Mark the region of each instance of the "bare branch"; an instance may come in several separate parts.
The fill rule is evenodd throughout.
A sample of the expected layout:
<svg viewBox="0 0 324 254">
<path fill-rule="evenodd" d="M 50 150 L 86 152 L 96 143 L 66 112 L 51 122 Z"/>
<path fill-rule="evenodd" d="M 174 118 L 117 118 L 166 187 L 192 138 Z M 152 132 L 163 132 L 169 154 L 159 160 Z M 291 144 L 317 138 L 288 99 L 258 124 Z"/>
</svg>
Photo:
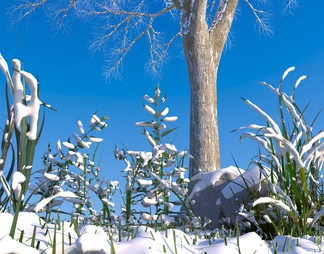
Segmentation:
<svg viewBox="0 0 324 254">
<path fill-rule="evenodd" d="M 59 10 L 54 17 L 54 19 L 58 20 L 58 24 L 60 29 L 63 25 L 64 26 L 65 21 L 67 17 L 68 13 L 69 12 L 71 8 L 73 8 L 75 4 L 75 0 L 70 0 L 70 1 L 66 7 Z"/>
<path fill-rule="evenodd" d="M 260 31 L 266 33 L 264 34 L 270 35 L 273 33 L 271 28 L 269 24 L 268 23 L 268 19 L 270 18 L 270 14 L 267 12 L 263 10 L 257 8 L 248 0 L 244 0 L 250 8 L 252 12 L 256 19 L 256 21 Z M 297 4 L 297 0 L 285 0 L 279 2 L 284 2 L 283 5 L 284 5 L 283 12 L 286 13 L 292 14 L 293 9 L 298 6 Z M 259 0 L 259 2 L 264 3 L 268 2 L 267 1 L 267 0 Z"/>
<path fill-rule="evenodd" d="M 127 47 L 120 49 L 115 53 L 120 53 L 121 55 L 115 62 L 112 66 L 108 66 L 105 71 L 105 75 L 107 79 L 108 78 L 112 75 L 115 74 L 115 76 L 119 74 L 118 73 L 119 67 L 127 54 L 137 41 L 141 38 L 146 34 L 147 34 L 151 27 L 154 20 L 155 19 L 151 19 L 148 25 L 144 31 L 143 31 L 132 40 Z M 110 38 L 109 36 L 108 40 Z"/>
<path fill-rule="evenodd" d="M 188 32 L 189 25 L 193 26 L 196 21 L 192 16 L 195 8 L 199 8 L 205 13 L 206 27 L 210 24 L 209 33 L 213 32 L 218 23 L 224 19 L 223 15 L 227 7 L 231 2 L 227 0 L 159 0 L 163 4 L 156 10 L 157 5 L 153 5 L 151 0 L 59 0 L 54 1 L 42 0 L 20 0 L 21 4 L 11 9 L 13 13 L 18 13 L 18 22 L 35 12 L 42 6 L 49 6 L 46 10 L 50 15 L 49 20 L 56 21 L 59 29 L 65 26 L 69 17 L 73 16 L 82 20 L 90 21 L 98 30 L 97 39 L 89 46 L 93 53 L 102 49 L 109 49 L 109 55 L 106 51 L 108 65 L 105 70 L 105 76 L 116 75 L 123 61 L 127 54 L 140 39 L 146 39 L 149 45 L 149 60 L 146 66 L 150 66 L 153 73 L 157 74 L 159 68 L 167 57 L 168 50 L 173 42 L 179 37 Z M 154 21 L 168 13 L 174 17 L 178 18 L 180 14 L 180 28 L 181 32 L 176 32 L 166 39 L 163 36 L 162 30 L 158 30 Z M 267 34 L 271 34 L 271 30 L 267 22 L 269 15 L 267 12 L 257 8 L 250 3 L 251 0 L 244 0 L 248 5 L 252 11 L 261 30 Z M 290 11 L 296 4 L 296 0 L 280 0 L 285 2 L 285 11 Z M 268 0 L 258 0 L 259 2 L 264 3 Z"/>
<path fill-rule="evenodd" d="M 25 1 L 23 3 L 17 6 L 13 6 L 10 12 L 12 13 L 16 13 L 19 12 L 17 20 L 19 22 L 23 19 L 35 12 L 38 8 L 44 5 L 47 1 L 48 0 L 40 0 L 39 2 L 31 3 L 33 2 Z"/>
<path fill-rule="evenodd" d="M 156 31 L 153 25 L 155 19 L 170 11 L 176 7 L 172 4 L 154 13 L 142 12 L 140 7 L 134 11 L 130 11 L 121 9 L 116 9 L 114 10 L 105 6 L 100 6 L 100 10 L 93 10 L 88 13 L 91 15 L 99 15 L 111 20 L 110 15 L 114 15 L 114 19 L 118 20 L 114 23 L 109 23 L 109 25 L 100 29 L 104 34 L 91 44 L 90 48 L 95 51 L 100 49 L 105 45 L 107 45 L 110 40 L 118 41 L 118 47 L 114 50 L 112 52 L 115 57 L 115 61 L 108 61 L 108 65 L 105 69 L 105 77 L 113 76 L 118 77 L 119 75 L 119 70 L 122 63 L 127 54 L 135 44 L 138 41 L 146 35 L 149 44 L 150 60 L 146 66 L 150 66 L 152 72 L 156 75 L 158 74 L 158 67 L 162 65 L 163 60 L 166 56 L 171 43 L 178 37 L 178 34 L 170 39 L 168 43 L 163 43 L 160 37 L 160 32 Z M 121 35 L 121 39 L 117 40 L 115 38 Z M 145 26 L 141 26 L 144 22 Z"/>
<path fill-rule="evenodd" d="M 65 26 L 69 17 L 73 16 L 78 18 L 95 24 L 98 29 L 97 39 L 89 46 L 93 53 L 104 48 L 110 52 L 104 51 L 107 57 L 105 72 L 105 76 L 117 76 L 122 63 L 127 54 L 140 39 L 147 39 L 149 46 L 149 60 L 146 66 L 150 66 L 152 73 L 157 74 L 158 68 L 166 58 L 168 49 L 179 35 L 178 33 L 165 41 L 162 37 L 162 33 L 155 28 L 154 21 L 158 18 L 170 12 L 173 17 L 178 16 L 170 11 L 178 9 L 175 3 L 181 4 L 179 0 L 163 0 L 164 6 L 157 10 L 152 7 L 150 0 L 96 0 L 92 1 L 88 0 L 63 0 L 59 1 L 37 0 L 22 0 L 23 4 L 17 6 L 11 11 L 14 13 L 19 13 L 18 22 L 35 12 L 41 6 L 47 6 L 47 12 L 50 21 L 56 21 L 56 26 L 60 31 Z"/>
<path fill-rule="evenodd" d="M 146 69 L 151 69 L 154 75 L 158 76 L 159 74 L 160 67 L 162 66 L 164 61 L 167 57 L 167 53 L 169 52 L 169 49 L 172 44 L 177 38 L 181 36 L 181 32 L 180 31 L 172 37 L 167 43 L 159 43 L 158 40 L 154 34 L 153 39 L 151 39 L 151 35 L 149 33 L 147 34 L 149 42 L 150 42 L 150 60 L 146 65 Z M 158 46 L 157 48 L 157 44 L 161 44 Z"/>
<path fill-rule="evenodd" d="M 294 9 L 297 7 L 298 7 L 297 0 L 287 0 L 287 3 L 285 4 L 284 11 L 285 13 L 289 13 L 292 14 Z"/>
<path fill-rule="evenodd" d="M 268 21 L 269 13 L 266 12 L 260 9 L 256 9 L 249 1 L 250 0 L 244 0 L 248 5 L 252 11 L 256 19 L 258 25 L 260 29 L 260 31 L 264 32 L 265 34 L 270 35 L 272 34 L 272 30 L 267 21 Z"/>
</svg>

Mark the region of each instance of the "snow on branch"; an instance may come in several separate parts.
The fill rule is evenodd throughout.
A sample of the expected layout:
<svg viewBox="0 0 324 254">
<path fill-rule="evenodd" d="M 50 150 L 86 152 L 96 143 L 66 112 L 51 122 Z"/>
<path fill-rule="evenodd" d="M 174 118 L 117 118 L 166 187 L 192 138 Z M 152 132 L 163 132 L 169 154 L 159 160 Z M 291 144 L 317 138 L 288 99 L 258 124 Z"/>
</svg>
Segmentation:
<svg viewBox="0 0 324 254">
<path fill-rule="evenodd" d="M 215 16 L 209 29 L 210 34 L 215 28 L 219 22 L 222 18 L 223 17 L 223 13 L 225 12 L 228 2 L 228 0 L 220 0 Z"/>
</svg>

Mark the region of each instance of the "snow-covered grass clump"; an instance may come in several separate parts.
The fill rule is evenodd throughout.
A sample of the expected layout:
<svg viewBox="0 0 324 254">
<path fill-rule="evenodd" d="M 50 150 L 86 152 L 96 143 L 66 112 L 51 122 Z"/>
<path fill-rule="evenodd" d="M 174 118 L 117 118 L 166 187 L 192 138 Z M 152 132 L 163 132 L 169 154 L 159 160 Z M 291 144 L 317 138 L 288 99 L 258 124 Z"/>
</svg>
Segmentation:
<svg viewBox="0 0 324 254">
<path fill-rule="evenodd" d="M 1 144 L 0 167 L 0 253 L 299 253 L 300 248 L 311 253 L 320 251 L 323 247 L 320 235 L 321 224 L 322 182 L 319 176 L 322 165 L 322 133 L 312 137 L 311 130 L 294 100 L 294 93 L 289 97 L 281 91 L 281 82 L 278 90 L 266 84 L 279 97 L 281 122 L 277 125 L 272 118 L 251 102 L 246 100 L 247 104 L 259 112 L 267 122 L 265 126 L 253 125 L 245 127 L 255 130 L 241 135 L 257 141 L 269 156 L 258 155 L 253 162 L 261 176 L 257 182 L 247 184 L 245 176 L 256 174 L 240 170 L 236 179 L 224 188 L 225 194 L 235 196 L 237 190 L 246 189 L 251 192 L 251 203 L 243 203 L 237 213 L 240 218 L 234 227 L 208 230 L 209 219 L 196 217 L 191 208 L 192 201 L 188 193 L 187 162 L 192 158 L 186 150 L 179 150 L 167 138 L 177 127 L 167 128 L 177 120 L 177 116 L 169 116 L 169 108 L 163 106 L 167 96 L 162 96 L 159 86 L 155 87 L 153 96 L 144 95 L 143 107 L 152 119 L 135 123 L 143 132 L 143 139 L 152 148 L 148 151 L 129 150 L 125 147 L 115 149 L 114 156 L 127 165 L 123 171 L 126 183 L 125 189 L 121 189 L 117 181 L 103 178 L 100 173 L 102 165 L 96 155 L 103 139 L 96 135 L 106 128 L 108 117 L 91 116 L 89 126 L 84 125 L 81 119 L 77 121 L 77 130 L 66 141 L 58 140 L 55 147 L 50 146 L 42 158 L 43 169 L 33 169 L 35 148 L 43 128 L 44 118 L 39 117 L 39 109 L 41 105 L 54 109 L 39 98 L 37 81 L 32 74 L 21 70 L 20 61 L 16 59 L 12 61 L 14 69 L 11 76 L 5 59 L 0 55 L 0 66 L 5 76 L 7 85 L 5 94 L 8 116 L 4 126 Z M 123 203 L 120 214 L 116 212 L 114 196 L 119 193 L 122 197 Z M 285 116 L 291 116 L 293 129 L 288 133 Z M 205 178 L 213 174 L 202 175 L 199 184 L 212 182 Z M 226 173 L 229 169 L 219 169 L 217 176 Z M 24 88 L 25 81 L 30 89 Z M 288 114 L 282 111 L 286 106 Z M 302 78 L 295 83 L 297 87 Z"/>
<path fill-rule="evenodd" d="M 257 165 L 261 175 L 265 178 L 263 186 L 259 186 L 267 189 L 267 196 L 259 196 L 260 193 L 251 193 L 253 201 L 242 208 L 243 212 L 250 215 L 248 220 L 253 221 L 255 227 L 271 238 L 279 234 L 281 235 L 290 234 L 297 236 L 321 234 L 323 227 L 323 222 L 320 217 L 324 214 L 323 206 L 324 198 L 322 172 L 324 158 L 324 144 L 323 140 L 324 134 L 323 130 L 314 136 L 312 131 L 315 120 L 309 125 L 308 125 L 304 116 L 307 105 L 305 109 L 300 109 L 295 102 L 295 93 L 299 83 L 307 77 L 302 75 L 296 82 L 291 95 L 288 95 L 282 91 L 282 84 L 288 73 L 296 69 L 291 66 L 283 75 L 277 89 L 265 82 L 261 83 L 266 86 L 278 97 L 279 109 L 279 120 L 276 121 L 260 108 L 248 100 L 244 100 L 249 106 L 260 114 L 266 121 L 266 125 L 261 125 L 253 124 L 239 128 L 253 130 L 242 134 L 241 140 L 246 138 L 251 139 L 258 143 L 262 151 L 250 162 Z"/>
</svg>

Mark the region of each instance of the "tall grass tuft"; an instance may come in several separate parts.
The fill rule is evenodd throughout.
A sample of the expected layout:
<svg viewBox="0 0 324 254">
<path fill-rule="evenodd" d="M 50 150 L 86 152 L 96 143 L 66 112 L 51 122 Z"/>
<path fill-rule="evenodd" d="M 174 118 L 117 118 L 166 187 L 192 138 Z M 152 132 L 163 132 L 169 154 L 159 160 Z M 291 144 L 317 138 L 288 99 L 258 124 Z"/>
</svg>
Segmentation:
<svg viewBox="0 0 324 254">
<path fill-rule="evenodd" d="M 302 75 L 296 82 L 290 96 L 282 91 L 282 84 L 289 72 L 293 71 L 295 67 L 290 67 L 283 75 L 277 88 L 276 88 L 265 82 L 261 83 L 265 86 L 278 98 L 279 112 L 277 122 L 260 108 L 247 99 L 244 99 L 245 103 L 263 117 L 265 121 L 264 125 L 253 124 L 236 129 L 250 129 L 239 138 L 242 140 L 247 138 L 257 142 L 261 149 L 259 153 L 251 162 L 259 167 L 260 173 L 264 179 L 263 184 L 267 189 L 266 195 L 260 196 L 254 196 L 254 201 L 251 206 L 248 205 L 245 209 L 253 211 L 254 216 L 260 227 L 264 229 L 268 237 L 278 234 L 284 235 L 289 234 L 296 236 L 300 236 L 313 233 L 315 229 L 322 228 L 323 222 L 320 218 L 324 213 L 322 206 L 324 200 L 323 183 L 321 176 L 324 159 L 324 131 L 313 134 L 313 126 L 318 115 L 316 115 L 315 120 L 308 124 L 305 118 L 305 112 L 308 106 L 301 110 L 295 101 L 295 93 L 300 82 L 307 77 Z M 270 228 L 272 232 L 268 231 Z"/>
</svg>

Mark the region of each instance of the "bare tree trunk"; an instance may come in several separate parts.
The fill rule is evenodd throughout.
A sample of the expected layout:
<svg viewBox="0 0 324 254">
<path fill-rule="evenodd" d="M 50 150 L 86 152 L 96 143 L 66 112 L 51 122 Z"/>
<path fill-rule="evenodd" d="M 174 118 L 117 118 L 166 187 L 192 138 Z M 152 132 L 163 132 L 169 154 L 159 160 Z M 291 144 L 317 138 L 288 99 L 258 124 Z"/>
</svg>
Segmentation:
<svg viewBox="0 0 324 254">
<path fill-rule="evenodd" d="M 191 96 L 190 107 L 190 154 L 194 156 L 196 162 L 191 162 L 190 166 L 189 177 L 191 177 L 197 173 L 199 168 L 202 172 L 208 172 L 220 169 L 220 156 L 218 126 L 217 105 L 217 88 L 216 84 L 218 67 L 221 55 L 232 23 L 238 0 L 221 1 L 214 20 L 210 28 L 206 22 L 206 0 L 193 1 L 183 1 L 184 12 L 181 21 L 183 32 L 182 38 L 184 51 L 186 58 L 189 76 Z"/>
<path fill-rule="evenodd" d="M 199 28 L 199 34 L 195 34 L 189 33 L 183 37 L 183 44 L 186 57 L 187 65 L 189 76 L 191 96 L 190 97 L 190 154 L 194 156 L 196 163 L 192 161 L 190 167 L 190 177 L 196 174 L 199 168 L 204 172 L 213 171 L 220 168 L 220 160 L 218 134 L 218 127 L 216 103 L 217 103 L 216 92 L 216 69 L 217 67 L 213 55 L 213 51 L 209 44 L 210 43 L 208 29 L 206 26 Z"/>
</svg>

